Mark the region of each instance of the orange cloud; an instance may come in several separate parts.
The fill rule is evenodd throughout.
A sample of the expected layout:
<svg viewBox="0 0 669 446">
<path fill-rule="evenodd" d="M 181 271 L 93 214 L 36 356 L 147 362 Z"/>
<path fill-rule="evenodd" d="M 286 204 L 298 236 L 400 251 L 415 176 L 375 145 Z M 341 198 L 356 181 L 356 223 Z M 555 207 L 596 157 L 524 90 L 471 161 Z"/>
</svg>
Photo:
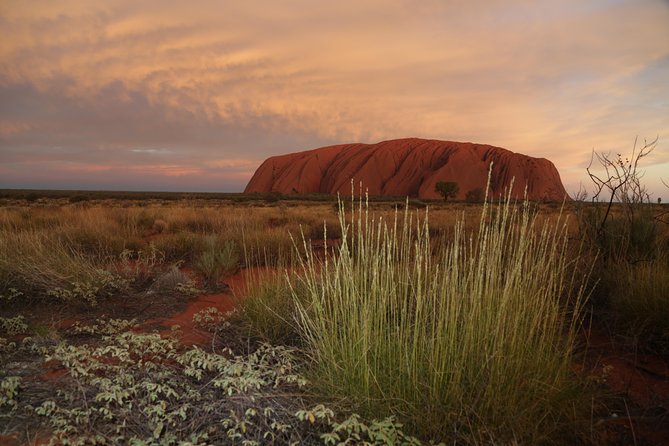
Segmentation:
<svg viewBox="0 0 669 446">
<path fill-rule="evenodd" d="M 197 167 L 171 164 L 147 164 L 149 165 L 133 166 L 125 166 L 129 171 L 137 174 L 150 173 L 155 173 L 170 177 L 174 177 L 194 175 L 202 173 L 202 169 Z"/>
<path fill-rule="evenodd" d="M 214 168 L 221 168 L 248 169 L 250 168 L 255 169 L 259 164 L 263 160 L 253 159 L 216 159 L 212 160 L 208 160 L 205 164 L 209 167 Z"/>
</svg>

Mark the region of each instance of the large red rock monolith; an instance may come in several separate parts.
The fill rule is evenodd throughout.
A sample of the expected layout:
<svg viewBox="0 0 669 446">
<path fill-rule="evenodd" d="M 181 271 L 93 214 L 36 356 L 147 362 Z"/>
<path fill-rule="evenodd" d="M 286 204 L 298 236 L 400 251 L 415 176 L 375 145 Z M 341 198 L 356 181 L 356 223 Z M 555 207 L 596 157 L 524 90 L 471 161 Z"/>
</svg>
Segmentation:
<svg viewBox="0 0 669 446">
<path fill-rule="evenodd" d="M 562 201 L 567 195 L 556 168 L 548 159 L 536 158 L 489 145 L 408 138 L 386 141 L 375 144 L 345 144 L 271 157 L 264 161 L 248 183 L 245 192 L 316 193 L 351 195 L 351 179 L 357 191 L 360 181 L 370 195 L 408 196 L 429 199 L 441 198 L 434 188 L 438 181 L 456 182 L 460 188 L 456 199 L 464 199 L 468 191 L 486 188 L 490 164 L 493 163 L 490 186 L 493 197 L 506 192 L 514 179 L 512 196 L 521 199 L 526 191 L 529 200 Z"/>
</svg>

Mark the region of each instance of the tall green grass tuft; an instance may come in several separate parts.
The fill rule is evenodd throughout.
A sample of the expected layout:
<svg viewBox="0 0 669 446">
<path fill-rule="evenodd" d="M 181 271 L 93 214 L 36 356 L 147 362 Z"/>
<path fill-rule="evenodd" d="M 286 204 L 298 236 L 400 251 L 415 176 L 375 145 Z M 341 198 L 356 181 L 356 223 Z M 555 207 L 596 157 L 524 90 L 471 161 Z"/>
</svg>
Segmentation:
<svg viewBox="0 0 669 446">
<path fill-rule="evenodd" d="M 246 297 L 239 302 L 241 316 L 247 321 L 254 334 L 275 345 L 297 345 L 299 341 L 296 323 L 296 303 L 287 282 L 289 280 L 286 274 L 280 268 L 275 271 L 264 271 L 257 269 L 255 274 L 251 272 L 247 277 L 247 290 Z"/>
<path fill-rule="evenodd" d="M 581 409 L 579 387 L 571 375 L 570 366 L 584 290 L 568 260 L 565 219 L 539 227 L 528 203 L 516 206 L 508 197 L 505 203 L 484 205 L 477 232 L 466 233 L 463 220 L 456 224 L 450 240 L 445 240 L 436 256 L 431 254 L 428 217 L 416 218 L 407 210 L 388 221 L 374 216 L 361 200 L 347 216 L 340 205 L 341 244 L 330 257 L 319 261 L 304 243 L 309 255 L 302 261 L 300 278 L 290 281 L 298 310 L 299 331 L 313 358 L 315 381 L 323 383 L 328 391 L 349 399 L 358 410 L 378 415 L 388 411 L 399 416 L 420 436 L 428 438 L 536 444 L 554 438 L 557 431 L 571 432 L 575 413 Z"/>
<path fill-rule="evenodd" d="M 238 270 L 240 261 L 240 253 L 234 241 L 230 240 L 222 240 L 217 237 L 212 235 L 207 237 L 205 241 L 205 246 L 196 261 L 195 268 L 203 274 L 207 286 L 215 288 L 221 278 L 225 275 L 233 273 Z"/>
</svg>

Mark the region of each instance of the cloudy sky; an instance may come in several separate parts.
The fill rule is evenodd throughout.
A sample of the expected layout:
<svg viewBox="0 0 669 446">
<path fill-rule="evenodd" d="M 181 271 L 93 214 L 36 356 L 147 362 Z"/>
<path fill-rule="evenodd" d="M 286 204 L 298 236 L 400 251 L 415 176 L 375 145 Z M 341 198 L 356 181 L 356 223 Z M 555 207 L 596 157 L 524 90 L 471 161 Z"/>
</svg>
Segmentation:
<svg viewBox="0 0 669 446">
<path fill-rule="evenodd" d="M 592 151 L 630 153 L 635 140 L 660 138 L 656 149 L 644 162 L 647 183 L 653 195 L 669 199 L 669 191 L 659 180 L 669 181 L 669 0 L 431 0 L 281 1 L 129 0 L 107 1 L 71 0 L 0 0 L 0 188 L 50 188 L 199 191 L 241 191 L 258 165 L 268 156 L 345 142 L 372 142 L 409 136 L 491 144 L 554 161 L 570 194 L 588 181 L 585 172 Z"/>
</svg>

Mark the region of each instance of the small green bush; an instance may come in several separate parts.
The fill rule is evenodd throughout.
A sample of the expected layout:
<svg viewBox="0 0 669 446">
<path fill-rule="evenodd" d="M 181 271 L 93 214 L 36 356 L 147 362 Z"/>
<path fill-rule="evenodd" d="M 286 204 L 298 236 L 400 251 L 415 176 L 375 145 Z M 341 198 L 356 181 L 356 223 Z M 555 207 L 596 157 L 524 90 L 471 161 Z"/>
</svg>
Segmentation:
<svg viewBox="0 0 669 446">
<path fill-rule="evenodd" d="M 172 234 L 166 234 L 158 238 L 153 242 L 158 250 L 164 254 L 166 261 L 174 262 L 183 261 L 189 263 L 197 259 L 206 248 L 207 243 L 204 235 L 183 231 Z"/>
<path fill-rule="evenodd" d="M 299 226 L 282 226 L 253 231 L 254 232 L 240 234 L 238 244 L 245 247 L 245 262 L 246 266 L 275 266 L 283 264 L 290 264 L 293 262 L 294 250 L 294 243 L 291 234 L 298 238 L 301 230 Z"/>
<path fill-rule="evenodd" d="M 154 292 L 169 293 L 181 290 L 185 290 L 187 285 L 192 285 L 191 279 L 182 271 L 177 266 L 173 266 L 156 278 L 154 282 L 151 286 L 150 290 Z"/>
<path fill-rule="evenodd" d="M 310 240 L 320 242 L 326 239 L 329 240 L 333 240 L 341 238 L 341 229 L 338 221 L 318 221 L 313 223 L 305 230 L 305 234 Z"/>
<path fill-rule="evenodd" d="M 157 217 L 154 211 L 151 211 L 146 209 L 142 209 L 138 212 L 134 213 L 130 215 L 131 221 L 130 223 L 133 228 L 136 228 L 136 230 L 143 231 L 151 230 L 155 221 Z"/>
<path fill-rule="evenodd" d="M 19 393 L 21 382 L 21 378 L 16 376 L 11 376 L 0 379 L 0 407 L 7 406 L 11 408 L 15 408 L 18 404 L 17 397 Z"/>
<path fill-rule="evenodd" d="M 221 240 L 214 236 L 209 236 L 205 242 L 205 247 L 198 257 L 195 266 L 203 275 L 207 285 L 212 287 L 216 287 L 221 277 L 225 275 L 233 273 L 238 270 L 240 262 L 240 254 L 234 241 L 230 240 Z"/>
<path fill-rule="evenodd" d="M 93 228 L 71 227 L 65 227 L 58 234 L 63 243 L 71 249 L 84 255 L 92 258 L 105 259 L 118 256 L 127 246 L 126 241 L 123 237 L 113 233 L 105 232 Z"/>
<path fill-rule="evenodd" d="M 662 253 L 661 227 L 652 212 L 650 205 L 641 204 L 635 213 L 626 215 L 614 213 L 608 217 L 606 221 L 602 222 L 605 210 L 603 206 L 598 204 L 586 205 L 579 213 L 579 222 L 582 235 L 598 253 L 603 262 L 634 262 L 652 260 Z"/>
<path fill-rule="evenodd" d="M 476 203 L 483 202 L 485 198 L 485 193 L 483 189 L 481 188 L 476 188 L 471 190 L 470 190 L 466 193 L 465 197 L 466 201 Z"/>
<path fill-rule="evenodd" d="M 0 317 L 0 333 L 4 333 L 11 336 L 18 334 L 26 333 L 28 329 L 28 325 L 26 324 L 23 316 L 17 316 L 13 318 L 8 318 Z"/>
</svg>

